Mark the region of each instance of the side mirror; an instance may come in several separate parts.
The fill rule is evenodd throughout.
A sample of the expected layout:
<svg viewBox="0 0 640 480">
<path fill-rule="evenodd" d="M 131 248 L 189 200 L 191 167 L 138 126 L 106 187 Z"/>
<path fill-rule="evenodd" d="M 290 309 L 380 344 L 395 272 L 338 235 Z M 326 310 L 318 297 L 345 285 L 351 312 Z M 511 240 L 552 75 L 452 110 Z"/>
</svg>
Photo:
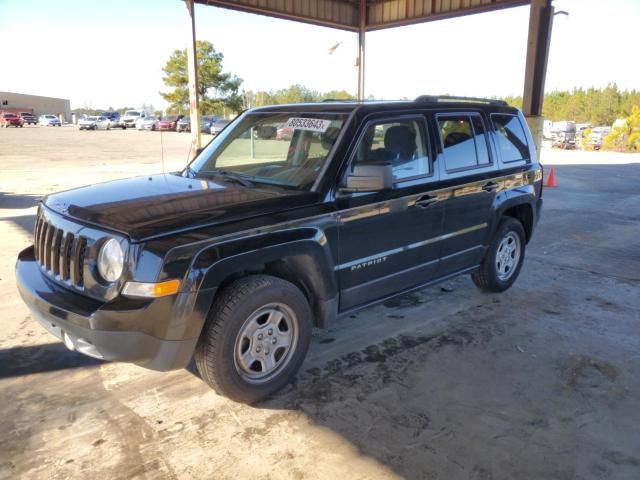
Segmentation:
<svg viewBox="0 0 640 480">
<path fill-rule="evenodd" d="M 348 192 L 369 192 L 380 191 L 393 188 L 393 173 L 391 164 L 387 163 L 381 164 L 359 163 L 354 166 L 353 173 L 347 176 L 346 181 L 346 187 L 341 190 Z"/>
</svg>

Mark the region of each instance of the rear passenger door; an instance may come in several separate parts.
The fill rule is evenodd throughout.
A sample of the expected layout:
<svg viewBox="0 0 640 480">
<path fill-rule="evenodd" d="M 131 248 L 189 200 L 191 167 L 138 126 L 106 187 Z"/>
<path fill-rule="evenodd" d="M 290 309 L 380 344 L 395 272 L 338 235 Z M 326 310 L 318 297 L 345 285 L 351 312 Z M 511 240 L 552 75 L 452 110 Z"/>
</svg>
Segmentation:
<svg viewBox="0 0 640 480">
<path fill-rule="evenodd" d="M 485 251 L 493 213 L 493 204 L 497 193 L 501 188 L 500 181 L 496 177 L 497 164 L 489 138 L 486 120 L 480 112 L 457 112 L 455 113 L 436 113 L 435 118 L 439 154 L 437 162 L 443 184 L 448 194 L 444 204 L 445 215 L 439 276 L 443 276 L 457 272 L 476 265 L 481 261 Z"/>
<path fill-rule="evenodd" d="M 392 163 L 394 182 L 393 189 L 379 192 L 339 193 L 336 199 L 338 210 L 340 249 L 336 272 L 341 292 L 340 299 L 341 311 L 371 302 L 431 280 L 436 276 L 439 260 L 439 244 L 436 238 L 442 233 L 443 207 L 437 194 L 431 191 L 438 179 L 438 171 L 433 168 L 431 148 L 424 115 L 412 115 L 378 118 L 367 122 L 359 134 L 345 174 L 349 173 L 357 163 Z"/>
</svg>

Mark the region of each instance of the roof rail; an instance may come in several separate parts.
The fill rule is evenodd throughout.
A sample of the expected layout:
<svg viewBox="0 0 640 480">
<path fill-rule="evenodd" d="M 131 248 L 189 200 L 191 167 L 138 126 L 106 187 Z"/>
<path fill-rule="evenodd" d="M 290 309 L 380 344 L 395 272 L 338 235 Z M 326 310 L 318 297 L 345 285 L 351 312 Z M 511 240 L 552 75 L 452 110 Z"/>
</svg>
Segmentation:
<svg viewBox="0 0 640 480">
<path fill-rule="evenodd" d="M 507 106 L 508 104 L 506 101 L 497 99 L 492 99 L 472 97 L 457 96 L 441 95 L 442 96 L 434 95 L 421 95 L 414 100 L 417 102 L 431 102 L 435 103 L 442 102 L 466 102 L 481 103 L 502 106 Z"/>
</svg>

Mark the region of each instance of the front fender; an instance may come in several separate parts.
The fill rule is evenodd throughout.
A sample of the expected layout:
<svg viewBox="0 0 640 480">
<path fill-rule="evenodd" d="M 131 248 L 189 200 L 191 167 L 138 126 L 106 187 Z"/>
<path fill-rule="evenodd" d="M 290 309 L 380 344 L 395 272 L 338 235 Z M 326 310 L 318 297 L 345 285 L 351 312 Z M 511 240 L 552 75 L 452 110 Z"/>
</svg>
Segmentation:
<svg viewBox="0 0 640 480">
<path fill-rule="evenodd" d="M 321 230 L 313 228 L 299 228 L 301 229 L 271 232 L 208 246 L 200 250 L 195 256 L 187 277 L 190 287 L 200 292 L 215 292 L 231 275 L 263 271 L 271 272 L 301 286 L 309 298 L 316 322 L 316 326 L 327 328 L 333 323 L 337 314 L 338 296 L 338 288 L 334 273 L 334 262 L 329 243 L 325 235 Z"/>
</svg>

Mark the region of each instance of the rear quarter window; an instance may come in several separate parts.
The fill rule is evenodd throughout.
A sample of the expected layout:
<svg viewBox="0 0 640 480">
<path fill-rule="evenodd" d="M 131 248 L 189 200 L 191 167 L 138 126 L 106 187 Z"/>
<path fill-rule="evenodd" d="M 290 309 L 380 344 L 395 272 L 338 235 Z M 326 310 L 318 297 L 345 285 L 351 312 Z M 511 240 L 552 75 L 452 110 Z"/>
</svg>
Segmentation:
<svg viewBox="0 0 640 480">
<path fill-rule="evenodd" d="M 496 144 L 501 160 L 506 163 L 526 160 L 530 160 L 529 147 L 524 128 L 517 115 L 501 114 L 491 114 L 491 119 L 493 123 L 496 134 Z"/>
</svg>

